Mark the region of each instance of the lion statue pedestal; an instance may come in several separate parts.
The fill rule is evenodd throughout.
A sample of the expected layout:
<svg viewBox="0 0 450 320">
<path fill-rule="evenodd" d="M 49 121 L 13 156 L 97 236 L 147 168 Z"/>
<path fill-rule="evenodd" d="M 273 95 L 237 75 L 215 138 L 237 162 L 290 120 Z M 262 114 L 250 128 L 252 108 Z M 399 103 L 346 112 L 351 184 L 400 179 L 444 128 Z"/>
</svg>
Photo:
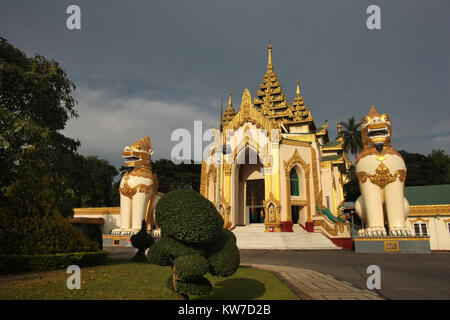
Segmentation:
<svg viewBox="0 0 450 320">
<path fill-rule="evenodd" d="M 405 163 L 402 157 L 391 145 L 391 139 L 392 133 L 391 120 L 388 114 L 379 114 L 373 105 L 368 115 L 363 117 L 361 123 L 361 129 L 363 144 L 363 149 L 356 159 L 356 172 L 359 182 L 361 193 L 355 204 L 355 212 L 365 224 L 365 228 L 359 230 L 358 237 L 354 237 L 356 251 L 371 252 L 391 252 L 399 251 L 408 252 L 429 252 L 429 239 L 417 238 L 418 244 L 410 241 L 416 241 L 416 237 L 411 237 L 411 232 L 406 226 L 405 221 L 409 214 L 409 203 L 404 197 L 404 186 L 407 171 Z"/>
</svg>

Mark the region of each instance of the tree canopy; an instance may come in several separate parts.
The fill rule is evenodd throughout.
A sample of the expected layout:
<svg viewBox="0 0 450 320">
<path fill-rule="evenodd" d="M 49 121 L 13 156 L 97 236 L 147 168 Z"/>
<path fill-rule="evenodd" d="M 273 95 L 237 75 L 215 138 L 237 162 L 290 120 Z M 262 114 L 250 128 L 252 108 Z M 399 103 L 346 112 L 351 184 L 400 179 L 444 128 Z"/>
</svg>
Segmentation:
<svg viewBox="0 0 450 320">
<path fill-rule="evenodd" d="M 48 253 L 98 250 L 96 244 L 84 238 L 80 231 L 71 226 L 63 217 L 72 216 L 74 206 L 91 205 L 106 205 L 111 202 L 112 188 L 112 180 L 118 171 L 104 160 L 93 157 L 85 157 L 76 153 L 80 143 L 74 139 L 64 136 L 61 132 L 69 119 L 77 116 L 75 109 L 76 102 L 71 95 L 76 86 L 67 78 L 66 73 L 57 62 L 38 55 L 29 58 L 21 51 L 13 46 L 5 38 L 0 38 L 0 164 L 2 171 L 0 180 L 0 254 Z"/>
<path fill-rule="evenodd" d="M 343 128 L 339 134 L 338 133 L 338 138 L 342 136 L 344 141 L 343 146 L 345 152 L 349 152 L 354 155 L 363 149 L 363 145 L 360 127 L 360 123 L 357 123 L 354 117 L 350 117 L 347 123 L 341 123 Z"/>
</svg>

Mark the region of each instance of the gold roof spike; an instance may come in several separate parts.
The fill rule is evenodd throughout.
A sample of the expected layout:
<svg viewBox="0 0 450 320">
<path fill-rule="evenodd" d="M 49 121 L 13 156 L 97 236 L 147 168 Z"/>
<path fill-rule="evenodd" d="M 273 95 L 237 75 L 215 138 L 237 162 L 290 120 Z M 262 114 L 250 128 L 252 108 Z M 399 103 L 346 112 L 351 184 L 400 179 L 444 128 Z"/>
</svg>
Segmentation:
<svg viewBox="0 0 450 320">
<path fill-rule="evenodd" d="M 268 61 L 267 70 L 271 70 L 273 69 L 272 58 L 272 48 L 270 40 L 269 39 L 268 54 Z"/>
<path fill-rule="evenodd" d="M 307 122 L 311 120 L 312 116 L 308 112 L 302 96 L 300 92 L 299 81 L 298 79 L 297 81 L 296 96 L 293 101 L 291 109 L 294 116 L 292 120 L 292 121 L 297 122 Z"/>
<path fill-rule="evenodd" d="M 299 81 L 297 79 L 297 88 L 296 95 L 292 104 L 288 103 L 282 87 L 280 83 L 277 75 L 274 70 L 272 58 L 272 46 L 269 40 L 267 69 L 264 75 L 253 101 L 254 106 L 261 111 L 262 115 L 268 119 L 281 121 L 284 125 L 299 125 L 308 124 L 312 131 L 316 129 L 314 120 L 310 112 L 307 110 L 300 91 Z"/>
<path fill-rule="evenodd" d="M 254 105 L 262 111 L 263 115 L 268 116 L 271 118 L 279 118 L 284 116 L 289 106 L 287 102 L 286 97 L 280 84 L 277 76 L 273 68 L 272 57 L 272 46 L 269 41 L 268 52 L 268 59 L 267 70 L 265 74 L 257 92 L 257 97 L 253 98 Z"/>
<path fill-rule="evenodd" d="M 227 109 L 226 109 L 222 118 L 222 122 L 224 126 L 225 124 L 233 119 L 236 113 L 232 105 L 232 93 L 230 90 L 229 97 L 229 101 Z"/>
</svg>

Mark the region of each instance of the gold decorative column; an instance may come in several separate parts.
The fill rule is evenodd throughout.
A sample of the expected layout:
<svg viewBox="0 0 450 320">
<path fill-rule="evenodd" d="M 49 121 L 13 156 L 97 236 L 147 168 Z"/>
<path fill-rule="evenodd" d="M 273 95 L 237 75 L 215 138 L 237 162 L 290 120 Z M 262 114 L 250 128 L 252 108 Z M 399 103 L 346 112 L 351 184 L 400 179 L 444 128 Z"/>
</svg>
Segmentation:
<svg viewBox="0 0 450 320">
<path fill-rule="evenodd" d="M 231 197 L 231 178 L 232 164 L 230 163 L 225 163 L 224 166 L 225 181 L 224 182 L 224 189 L 225 198 L 226 202 L 230 203 Z"/>
</svg>

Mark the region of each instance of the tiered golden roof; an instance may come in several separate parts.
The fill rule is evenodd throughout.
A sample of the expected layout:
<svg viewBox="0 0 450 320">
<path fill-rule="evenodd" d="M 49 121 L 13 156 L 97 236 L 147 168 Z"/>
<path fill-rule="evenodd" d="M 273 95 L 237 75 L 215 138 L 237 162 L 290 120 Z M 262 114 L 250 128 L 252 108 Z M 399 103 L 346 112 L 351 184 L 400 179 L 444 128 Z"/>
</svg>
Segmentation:
<svg viewBox="0 0 450 320">
<path fill-rule="evenodd" d="M 232 94 L 230 91 L 229 97 L 229 101 L 228 106 L 223 115 L 222 120 L 222 124 L 225 125 L 234 118 L 234 117 L 236 113 L 232 105 Z"/>
<path fill-rule="evenodd" d="M 257 97 L 254 98 L 254 105 L 260 109 L 263 115 L 275 120 L 280 120 L 284 124 L 289 125 L 312 122 L 315 129 L 314 120 L 309 110 L 307 110 L 297 81 L 297 93 L 291 106 L 287 101 L 287 100 L 277 76 L 273 68 L 272 57 L 272 47 L 269 42 L 268 53 L 268 59 L 267 70 L 257 92 Z"/>
<path fill-rule="evenodd" d="M 294 116 L 285 123 L 290 124 L 310 122 L 314 122 L 314 120 L 309 109 L 306 109 L 306 104 L 305 106 L 304 100 L 300 92 L 299 82 L 297 79 L 297 84 L 296 95 L 293 102 L 291 107 L 293 115 Z"/>
<path fill-rule="evenodd" d="M 273 68 L 272 59 L 272 47 L 269 42 L 268 53 L 268 61 L 267 70 L 260 85 L 256 98 L 254 98 L 254 105 L 262 111 L 263 115 L 276 120 L 282 120 L 293 115 L 277 76 Z"/>
</svg>

